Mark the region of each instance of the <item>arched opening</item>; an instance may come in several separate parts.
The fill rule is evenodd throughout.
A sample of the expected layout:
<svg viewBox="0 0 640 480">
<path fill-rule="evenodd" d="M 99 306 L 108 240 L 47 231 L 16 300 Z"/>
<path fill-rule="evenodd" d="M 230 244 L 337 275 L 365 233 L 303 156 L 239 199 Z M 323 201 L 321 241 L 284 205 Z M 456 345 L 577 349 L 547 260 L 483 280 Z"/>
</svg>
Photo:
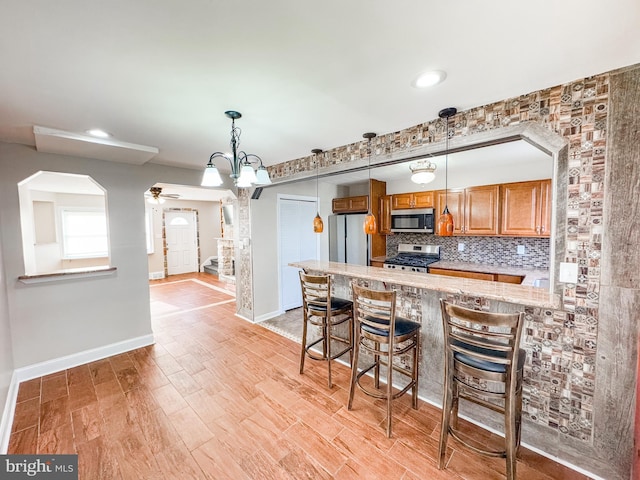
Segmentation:
<svg viewBox="0 0 640 480">
<path fill-rule="evenodd" d="M 40 171 L 18 183 L 25 275 L 33 275 L 104 266 L 109 265 L 109 236 L 105 189 L 89 176 L 55 172 Z"/>
</svg>

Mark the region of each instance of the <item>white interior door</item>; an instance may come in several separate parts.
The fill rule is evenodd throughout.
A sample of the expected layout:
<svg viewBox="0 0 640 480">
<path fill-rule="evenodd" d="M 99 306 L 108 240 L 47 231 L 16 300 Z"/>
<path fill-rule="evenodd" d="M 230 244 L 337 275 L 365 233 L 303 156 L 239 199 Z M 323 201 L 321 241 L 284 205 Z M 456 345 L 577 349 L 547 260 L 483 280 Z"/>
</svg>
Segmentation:
<svg viewBox="0 0 640 480">
<path fill-rule="evenodd" d="M 165 212 L 165 229 L 167 252 L 167 263 L 168 275 L 196 272 L 198 270 L 197 263 L 196 227 L 195 212 L 191 211 L 173 211 L 169 212 Z"/>
<path fill-rule="evenodd" d="M 279 207 L 279 223 L 278 227 L 280 275 L 281 309 L 285 311 L 302 306 L 302 300 L 298 268 L 291 267 L 287 264 L 296 261 L 318 259 L 318 235 L 313 232 L 313 219 L 316 213 L 316 201 L 280 198 L 278 203 Z"/>
</svg>

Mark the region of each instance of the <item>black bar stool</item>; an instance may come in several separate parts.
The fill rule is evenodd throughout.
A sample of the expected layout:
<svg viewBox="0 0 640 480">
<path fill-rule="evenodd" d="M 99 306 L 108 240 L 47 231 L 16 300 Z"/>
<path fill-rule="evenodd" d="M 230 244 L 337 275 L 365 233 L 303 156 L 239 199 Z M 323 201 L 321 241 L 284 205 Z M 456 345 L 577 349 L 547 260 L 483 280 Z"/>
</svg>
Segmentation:
<svg viewBox="0 0 640 480">
<path fill-rule="evenodd" d="M 395 316 L 396 291 L 375 291 L 353 284 L 354 322 L 354 351 L 348 407 L 351 411 L 356 383 L 366 395 L 387 400 L 387 438 L 392 436 L 392 401 L 403 395 L 411 388 L 412 394 L 412 405 L 415 410 L 418 406 L 418 361 L 421 324 Z M 397 392 L 393 391 L 393 371 L 404 374 L 409 380 L 406 386 Z M 373 356 L 373 363 L 358 373 L 358 362 L 361 349 Z M 361 377 L 373 369 L 375 390 L 361 384 Z M 398 356 L 412 353 L 412 366 L 406 367 L 394 360 Z M 386 365 L 387 371 L 386 387 L 382 390 L 379 385 L 380 365 Z"/>
<path fill-rule="evenodd" d="M 309 275 L 299 271 L 303 302 L 303 328 L 300 364 L 300 374 L 303 374 L 305 360 L 307 356 L 313 360 L 326 361 L 328 366 L 328 387 L 332 388 L 331 362 L 350 351 L 350 362 L 352 361 L 353 351 L 352 333 L 353 329 L 353 318 L 352 301 L 331 296 L 331 277 L 327 275 Z M 307 343 L 308 324 L 320 327 L 322 336 Z M 346 337 L 339 336 L 334 330 L 338 325 L 348 322 Z M 321 353 L 314 352 L 310 349 L 319 343 L 323 344 Z M 334 341 L 345 347 L 334 353 L 332 349 Z"/>
<path fill-rule="evenodd" d="M 506 474 L 508 480 L 516 479 L 516 458 L 520 444 L 523 368 L 527 352 L 519 348 L 523 323 L 524 313 L 503 314 L 478 311 L 451 304 L 441 299 L 442 315 L 445 339 L 445 373 L 438 469 L 442 469 L 444 465 L 447 441 L 449 435 L 466 447 L 479 454 L 506 458 Z M 460 397 L 504 415 L 505 450 L 489 450 L 458 431 L 458 405 Z"/>
</svg>

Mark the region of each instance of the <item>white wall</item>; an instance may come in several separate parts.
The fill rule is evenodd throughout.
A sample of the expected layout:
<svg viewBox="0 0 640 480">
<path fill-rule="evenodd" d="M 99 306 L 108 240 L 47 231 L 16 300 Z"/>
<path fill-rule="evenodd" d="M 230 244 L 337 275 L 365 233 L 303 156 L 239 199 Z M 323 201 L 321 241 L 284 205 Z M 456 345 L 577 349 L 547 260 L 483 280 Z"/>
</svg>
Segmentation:
<svg viewBox="0 0 640 480">
<path fill-rule="evenodd" d="M 254 318 L 262 319 L 266 316 L 274 315 L 279 313 L 279 296 L 277 225 L 277 194 L 287 194 L 313 197 L 316 193 L 316 182 L 313 180 L 264 188 L 259 200 L 251 200 L 251 225 L 254 297 Z M 328 222 L 327 218 L 331 213 L 331 202 L 333 198 L 338 196 L 336 185 L 319 183 L 320 213 L 324 221 L 324 231 L 319 235 L 321 260 L 328 260 Z M 313 218 L 309 218 L 308 225 L 309 230 L 313 228 Z"/>
<path fill-rule="evenodd" d="M 2 245 L 2 241 L 0 237 L 0 418 L 4 417 L 3 416 L 12 375 L 14 368 L 11 338 L 10 321 L 8 309 L 7 288 L 7 284 L 4 272 Z M 0 211 L 0 223 L 2 216 L 2 211 Z"/>
<path fill-rule="evenodd" d="M 57 155 L 37 153 L 32 147 L 0 142 L 0 249 L 4 260 L 3 277 L 6 282 L 7 306 L 13 354 L 13 368 L 19 368 L 151 334 L 148 276 L 144 216 L 144 193 L 151 185 L 160 182 L 199 186 L 201 171 L 153 165 L 138 166 Z M 113 276 L 26 285 L 17 280 L 24 272 L 21 232 L 16 226 L 21 223 L 17 183 L 41 170 L 89 175 L 106 189 L 111 255 L 111 265 L 118 269 Z M 6 324 L 0 308 L 0 331 L 7 332 Z"/>
</svg>

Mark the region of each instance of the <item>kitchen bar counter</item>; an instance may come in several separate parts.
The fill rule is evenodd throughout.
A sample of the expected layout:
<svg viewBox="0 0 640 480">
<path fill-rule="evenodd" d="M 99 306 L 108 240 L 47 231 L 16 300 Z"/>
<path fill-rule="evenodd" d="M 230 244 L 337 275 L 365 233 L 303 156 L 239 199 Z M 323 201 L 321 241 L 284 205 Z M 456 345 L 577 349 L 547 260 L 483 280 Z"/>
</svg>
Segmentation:
<svg viewBox="0 0 640 480">
<path fill-rule="evenodd" d="M 479 273 L 500 274 L 525 277 L 520 285 L 525 286 L 533 286 L 536 280 L 549 280 L 549 271 L 545 270 L 521 267 L 499 266 L 467 262 L 443 261 L 438 261 L 429 265 L 429 267 L 451 270 L 475 272 Z"/>
<path fill-rule="evenodd" d="M 445 276 L 395 270 L 333 262 L 309 260 L 308 261 L 294 262 L 289 265 L 306 270 L 369 280 L 435 291 L 455 294 L 481 297 L 502 302 L 552 309 L 559 308 L 560 302 L 559 296 L 551 293 L 546 289 L 529 286 Z"/>
</svg>

